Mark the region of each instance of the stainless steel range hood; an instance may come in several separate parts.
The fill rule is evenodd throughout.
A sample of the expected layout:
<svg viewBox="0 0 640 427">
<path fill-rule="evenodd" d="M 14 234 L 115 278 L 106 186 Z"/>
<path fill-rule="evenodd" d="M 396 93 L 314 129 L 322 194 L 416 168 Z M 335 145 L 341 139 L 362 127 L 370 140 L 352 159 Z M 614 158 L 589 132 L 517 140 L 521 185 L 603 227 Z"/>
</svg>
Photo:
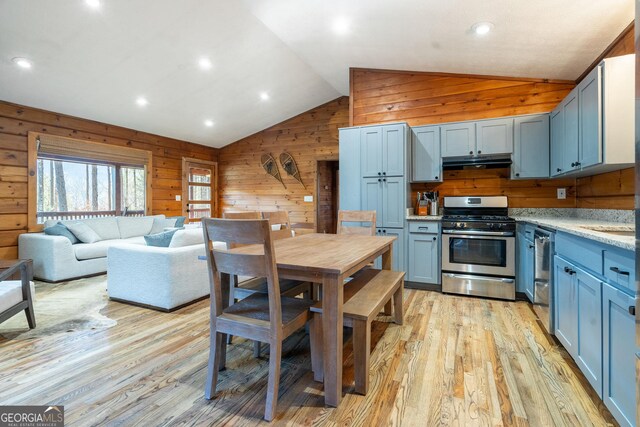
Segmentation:
<svg viewBox="0 0 640 427">
<path fill-rule="evenodd" d="M 508 155 L 497 155 L 495 156 L 471 156 L 457 157 L 443 158 L 443 169 L 448 170 L 477 169 L 482 169 L 505 168 L 510 167 L 512 163 L 511 157 Z"/>
</svg>

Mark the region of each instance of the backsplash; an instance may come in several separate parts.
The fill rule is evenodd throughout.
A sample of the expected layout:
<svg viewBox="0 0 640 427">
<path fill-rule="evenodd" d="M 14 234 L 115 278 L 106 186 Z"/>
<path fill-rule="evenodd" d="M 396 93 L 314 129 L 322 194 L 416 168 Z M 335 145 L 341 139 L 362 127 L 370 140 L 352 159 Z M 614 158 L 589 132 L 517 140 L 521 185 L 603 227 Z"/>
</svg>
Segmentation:
<svg viewBox="0 0 640 427">
<path fill-rule="evenodd" d="M 521 217 L 525 216 L 546 217 L 566 217 L 607 221 L 623 223 L 635 223 L 634 210 L 600 209 L 572 208 L 509 208 L 509 215 Z"/>
</svg>

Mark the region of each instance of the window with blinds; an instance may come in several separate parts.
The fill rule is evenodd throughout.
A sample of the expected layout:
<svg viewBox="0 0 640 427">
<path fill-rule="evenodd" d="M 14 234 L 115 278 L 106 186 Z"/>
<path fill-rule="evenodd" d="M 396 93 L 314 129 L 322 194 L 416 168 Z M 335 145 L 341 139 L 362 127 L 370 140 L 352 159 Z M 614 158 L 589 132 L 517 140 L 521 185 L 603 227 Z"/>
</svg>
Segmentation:
<svg viewBox="0 0 640 427">
<path fill-rule="evenodd" d="M 41 133 L 29 132 L 29 229 L 36 229 L 48 219 L 74 219 L 118 215 L 130 215 L 141 216 L 149 213 L 151 204 L 151 172 L 152 153 L 148 151 L 77 139 L 62 137 Z"/>
</svg>

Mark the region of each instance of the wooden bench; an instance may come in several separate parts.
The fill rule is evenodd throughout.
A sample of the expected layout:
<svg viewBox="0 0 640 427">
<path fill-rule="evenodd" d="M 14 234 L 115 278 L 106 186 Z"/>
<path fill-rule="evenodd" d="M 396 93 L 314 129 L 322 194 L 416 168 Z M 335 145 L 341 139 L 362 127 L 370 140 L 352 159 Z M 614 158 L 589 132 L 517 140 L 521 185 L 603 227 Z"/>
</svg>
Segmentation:
<svg viewBox="0 0 640 427">
<path fill-rule="evenodd" d="M 362 394 L 367 394 L 369 379 L 369 359 L 371 347 L 371 322 L 382 310 L 386 303 L 393 299 L 394 322 L 401 325 L 403 321 L 403 307 L 404 273 L 388 270 L 366 269 L 345 284 L 343 314 L 345 326 L 353 328 L 353 342 L 355 377 L 355 392 Z M 312 352 L 312 365 L 315 381 L 323 381 L 322 328 L 322 303 L 316 303 L 310 308 L 314 315 L 311 325 L 314 330 L 312 335 L 320 342 L 314 342 L 312 347 L 317 350 Z"/>
</svg>

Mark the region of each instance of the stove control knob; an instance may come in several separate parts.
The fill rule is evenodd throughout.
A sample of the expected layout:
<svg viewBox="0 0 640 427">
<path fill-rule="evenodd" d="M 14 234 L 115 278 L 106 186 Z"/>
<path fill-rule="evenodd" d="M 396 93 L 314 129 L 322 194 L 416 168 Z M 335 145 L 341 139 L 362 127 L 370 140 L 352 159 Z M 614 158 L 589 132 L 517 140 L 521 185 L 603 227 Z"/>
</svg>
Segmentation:
<svg viewBox="0 0 640 427">
<path fill-rule="evenodd" d="M 489 229 L 494 230 L 492 229 L 496 228 L 496 224 L 492 223 L 489 224 Z"/>
<path fill-rule="evenodd" d="M 466 224 L 464 223 L 459 222 L 455 224 L 455 228 L 460 229 L 462 229 L 466 227 Z"/>
</svg>

